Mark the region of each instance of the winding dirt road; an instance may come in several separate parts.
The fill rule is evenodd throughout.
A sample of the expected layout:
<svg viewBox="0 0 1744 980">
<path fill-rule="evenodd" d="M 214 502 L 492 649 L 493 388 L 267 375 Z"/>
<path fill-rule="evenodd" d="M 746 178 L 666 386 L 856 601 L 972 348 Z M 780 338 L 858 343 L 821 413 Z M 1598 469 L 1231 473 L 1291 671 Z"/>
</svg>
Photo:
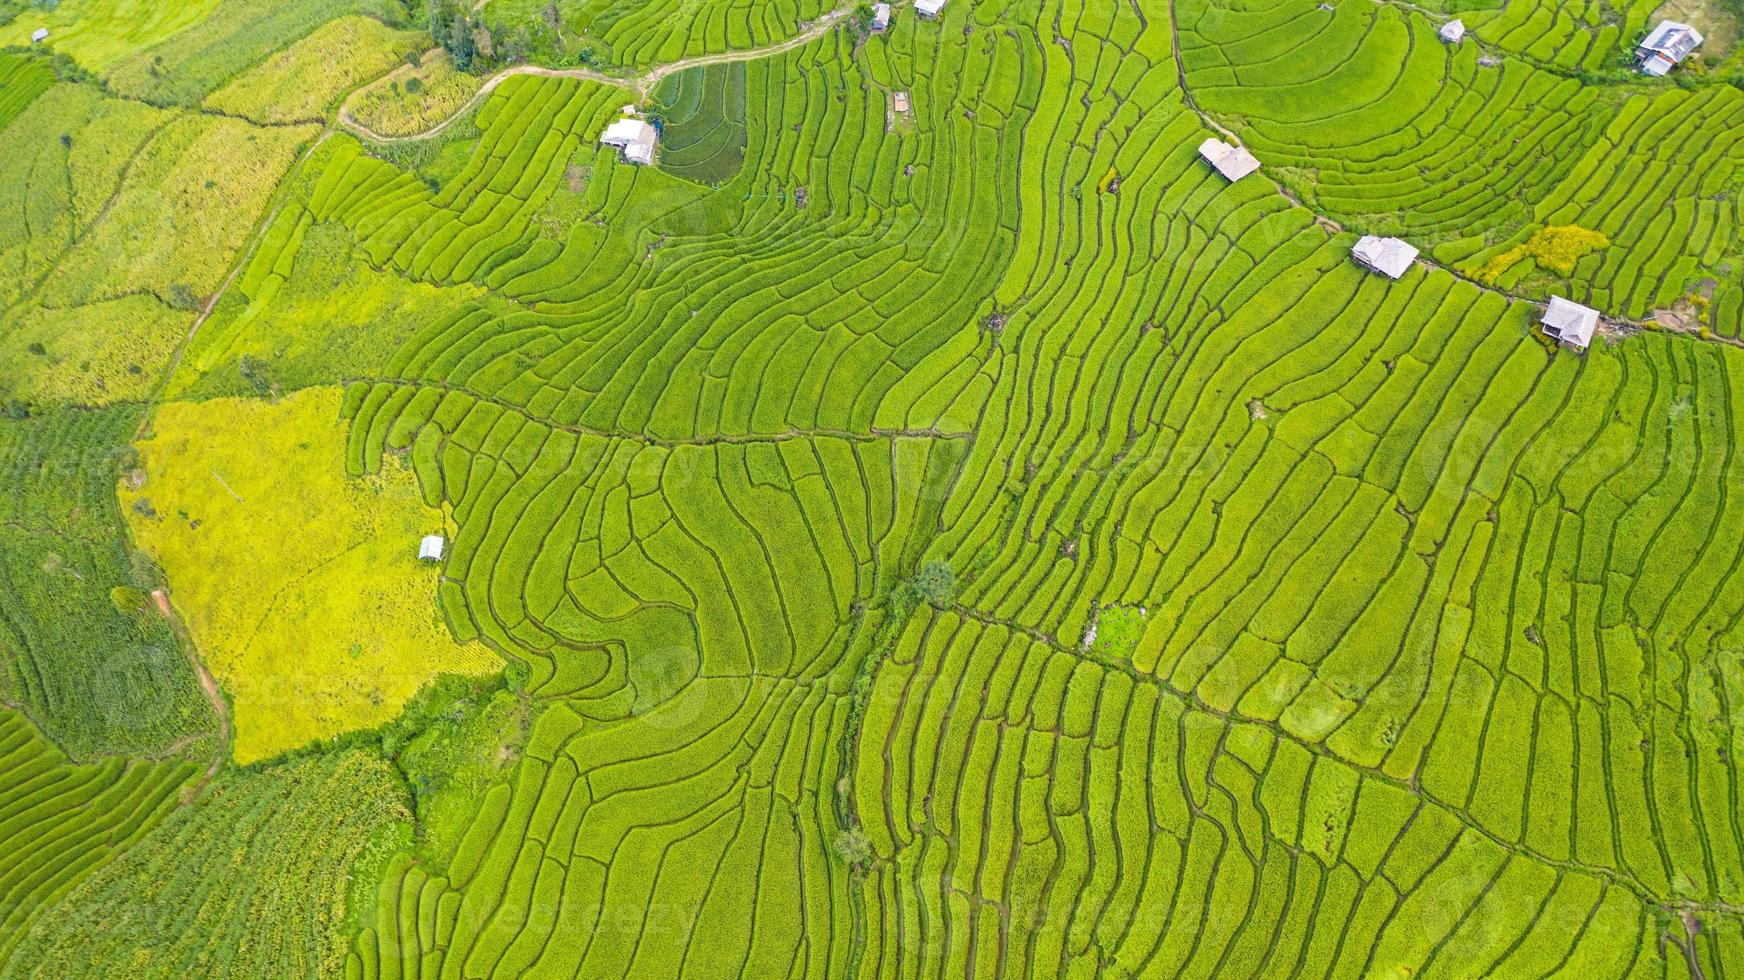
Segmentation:
<svg viewBox="0 0 1744 980">
<path fill-rule="evenodd" d="M 507 78 L 522 75 L 584 79 L 631 89 L 640 103 L 661 80 L 672 74 L 693 67 L 760 59 L 790 50 L 820 37 L 848 15 L 851 8 L 841 7 L 829 12 L 807 26 L 795 36 L 768 46 L 692 57 L 655 66 L 639 74 L 619 75 L 588 68 L 554 69 L 531 65 L 519 65 L 501 70 L 488 78 L 478 91 L 446 119 L 420 132 L 396 136 L 377 133 L 357 120 L 351 110 L 352 102 L 366 90 L 392 81 L 410 68 L 403 67 L 356 90 L 345 100 L 338 113 L 338 124 L 359 136 L 378 143 L 412 142 L 436 136 L 473 109 Z M 439 50 L 434 50 L 426 56 L 435 56 Z"/>
</svg>

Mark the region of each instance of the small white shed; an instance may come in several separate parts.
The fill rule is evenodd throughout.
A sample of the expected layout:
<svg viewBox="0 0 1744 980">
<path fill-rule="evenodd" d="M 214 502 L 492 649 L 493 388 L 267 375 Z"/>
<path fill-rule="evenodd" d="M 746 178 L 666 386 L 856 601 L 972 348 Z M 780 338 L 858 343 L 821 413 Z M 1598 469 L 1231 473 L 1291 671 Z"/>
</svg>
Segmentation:
<svg viewBox="0 0 1744 980">
<path fill-rule="evenodd" d="M 930 18 L 937 17 L 945 6 L 946 0 L 915 0 L 915 10 L 920 16 Z"/>
<path fill-rule="evenodd" d="M 1216 138 L 1208 138 L 1199 145 L 1198 153 L 1227 179 L 1233 182 L 1259 169 L 1261 163 L 1244 147 L 1232 145 Z"/>
<path fill-rule="evenodd" d="M 418 555 L 420 560 L 431 561 L 441 561 L 445 552 L 445 539 L 442 535 L 431 534 L 423 537 L 420 544 Z"/>
<path fill-rule="evenodd" d="M 1386 238 L 1370 235 L 1361 238 L 1352 249 L 1352 256 L 1359 263 L 1370 269 L 1381 273 L 1393 279 L 1398 279 L 1405 273 L 1419 254 L 1419 249 L 1397 238 Z"/>
<path fill-rule="evenodd" d="M 888 29 L 891 15 L 891 8 L 889 3 L 878 3 L 873 5 L 873 16 L 870 29 L 875 32 L 881 32 Z"/>
<path fill-rule="evenodd" d="M 41 43 L 47 40 L 50 34 L 48 28 L 38 28 L 31 34 L 31 41 L 34 43 Z"/>
<path fill-rule="evenodd" d="M 1443 42 L 1459 45 L 1465 35 L 1466 29 L 1462 21 L 1457 18 L 1444 24 L 1439 30 L 1438 35 Z"/>
<path fill-rule="evenodd" d="M 1562 344 L 1578 350 L 1587 349 L 1599 323 L 1599 314 L 1596 310 L 1560 297 L 1551 297 L 1541 318 L 1541 323 L 1545 334 Z"/>
<path fill-rule="evenodd" d="M 601 136 L 599 142 L 604 145 L 620 148 L 626 161 L 644 165 L 651 164 L 658 136 L 654 126 L 642 119 L 627 117 L 613 122 Z"/>
</svg>

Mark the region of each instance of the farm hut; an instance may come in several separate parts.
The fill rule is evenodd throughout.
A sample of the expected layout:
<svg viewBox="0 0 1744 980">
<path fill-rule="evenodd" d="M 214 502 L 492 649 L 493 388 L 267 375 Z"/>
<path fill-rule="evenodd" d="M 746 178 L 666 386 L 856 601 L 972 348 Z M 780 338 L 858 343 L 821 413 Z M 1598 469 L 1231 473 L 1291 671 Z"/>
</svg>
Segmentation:
<svg viewBox="0 0 1744 980">
<path fill-rule="evenodd" d="M 445 549 L 445 540 L 443 536 L 434 534 L 424 536 L 421 541 L 418 554 L 419 560 L 440 561 L 443 557 Z"/>
<path fill-rule="evenodd" d="M 1208 138 L 1199 145 L 1199 154 L 1232 183 L 1259 169 L 1260 163 L 1245 147 L 1235 146 L 1214 138 Z"/>
<path fill-rule="evenodd" d="M 612 123 L 600 137 L 600 144 L 620 148 L 626 161 L 643 165 L 652 164 L 657 134 L 653 126 L 644 120 L 633 118 L 622 118 Z"/>
<path fill-rule="evenodd" d="M 31 38 L 32 43 L 41 43 L 47 40 L 50 33 L 47 28 L 38 28 L 32 33 Z"/>
<path fill-rule="evenodd" d="M 1467 30 L 1460 19 L 1454 19 L 1443 25 L 1438 31 L 1438 35 L 1442 41 L 1452 44 L 1460 44 Z"/>
<path fill-rule="evenodd" d="M 1692 53 L 1703 42 L 1703 36 L 1690 25 L 1668 20 L 1660 22 L 1636 48 L 1635 55 L 1641 71 L 1649 76 L 1663 76 Z"/>
<path fill-rule="evenodd" d="M 889 3 L 878 3 L 873 6 L 873 15 L 871 26 L 872 32 L 882 32 L 888 29 L 891 15 L 891 8 Z"/>
<path fill-rule="evenodd" d="M 910 109 L 910 101 L 907 91 L 898 91 L 893 94 L 892 101 L 894 111 L 898 113 L 907 113 Z"/>
<path fill-rule="evenodd" d="M 1397 238 L 1385 238 L 1369 235 L 1361 238 L 1352 249 L 1352 256 L 1359 263 L 1372 270 L 1384 274 L 1393 279 L 1398 279 L 1405 273 L 1419 253 L 1418 249 Z"/>
<path fill-rule="evenodd" d="M 1541 324 L 1546 335 L 1565 345 L 1578 350 L 1587 349 L 1598 323 L 1599 314 L 1596 310 L 1560 297 L 1552 297 L 1541 318 Z"/>
<path fill-rule="evenodd" d="M 938 16 L 944 7 L 946 0 L 915 0 L 915 10 L 921 17 L 934 18 Z"/>
</svg>

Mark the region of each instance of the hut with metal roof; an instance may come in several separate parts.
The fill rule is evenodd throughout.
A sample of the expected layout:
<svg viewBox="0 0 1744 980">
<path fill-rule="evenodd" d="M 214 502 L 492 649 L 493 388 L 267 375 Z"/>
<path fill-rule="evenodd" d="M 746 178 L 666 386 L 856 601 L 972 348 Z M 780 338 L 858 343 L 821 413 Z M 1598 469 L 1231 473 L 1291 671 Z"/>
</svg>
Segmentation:
<svg viewBox="0 0 1744 980">
<path fill-rule="evenodd" d="M 1261 163 L 1244 147 L 1232 145 L 1216 138 L 1208 138 L 1199 145 L 1198 153 L 1227 179 L 1233 182 L 1259 169 Z"/>
<path fill-rule="evenodd" d="M 626 117 L 613 122 L 601 136 L 599 142 L 603 145 L 612 146 L 621 150 L 625 161 L 645 165 L 652 163 L 658 136 L 654 127 L 643 119 Z"/>
<path fill-rule="evenodd" d="M 1370 235 L 1361 238 L 1352 248 L 1351 255 L 1359 264 L 1394 279 L 1400 278 L 1409 268 L 1420 252 L 1417 248 L 1397 238 L 1386 238 Z"/>
<path fill-rule="evenodd" d="M 1560 297 L 1551 297 L 1541 318 L 1541 324 L 1545 334 L 1561 344 L 1579 350 L 1587 349 L 1599 323 L 1599 314 L 1596 310 Z"/>
<path fill-rule="evenodd" d="M 1649 34 L 1635 49 L 1636 59 L 1641 71 L 1649 76 L 1662 76 L 1668 73 L 1673 67 L 1687 58 L 1703 42 L 1703 37 L 1692 25 L 1666 20 L 1657 24 Z"/>
<path fill-rule="evenodd" d="M 431 561 L 441 561 L 445 551 L 445 539 L 442 535 L 431 534 L 423 537 L 420 543 L 418 555 L 420 560 Z"/>
</svg>

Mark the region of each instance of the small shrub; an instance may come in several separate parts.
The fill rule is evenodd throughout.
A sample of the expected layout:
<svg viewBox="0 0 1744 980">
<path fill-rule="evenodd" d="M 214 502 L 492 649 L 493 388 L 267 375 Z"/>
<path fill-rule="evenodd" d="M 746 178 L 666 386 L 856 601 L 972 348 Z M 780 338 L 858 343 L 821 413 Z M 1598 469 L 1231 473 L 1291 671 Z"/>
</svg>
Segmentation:
<svg viewBox="0 0 1744 980">
<path fill-rule="evenodd" d="M 1487 284 L 1493 284 L 1520 260 L 1531 259 L 1540 267 L 1561 276 L 1572 274 L 1579 259 L 1590 253 L 1609 246 L 1611 240 L 1600 232 L 1573 225 L 1540 228 L 1526 242 L 1493 257 L 1475 271 L 1474 278 Z"/>
<path fill-rule="evenodd" d="M 175 309 L 187 312 L 193 312 L 199 310 L 201 303 L 200 297 L 194 292 L 193 288 L 185 283 L 176 282 L 169 285 L 167 303 Z"/>
<path fill-rule="evenodd" d="M 110 599 L 116 611 L 124 615 L 132 615 L 140 613 L 145 609 L 148 598 L 147 594 L 142 590 L 132 586 L 114 586 L 110 591 Z"/>
</svg>

